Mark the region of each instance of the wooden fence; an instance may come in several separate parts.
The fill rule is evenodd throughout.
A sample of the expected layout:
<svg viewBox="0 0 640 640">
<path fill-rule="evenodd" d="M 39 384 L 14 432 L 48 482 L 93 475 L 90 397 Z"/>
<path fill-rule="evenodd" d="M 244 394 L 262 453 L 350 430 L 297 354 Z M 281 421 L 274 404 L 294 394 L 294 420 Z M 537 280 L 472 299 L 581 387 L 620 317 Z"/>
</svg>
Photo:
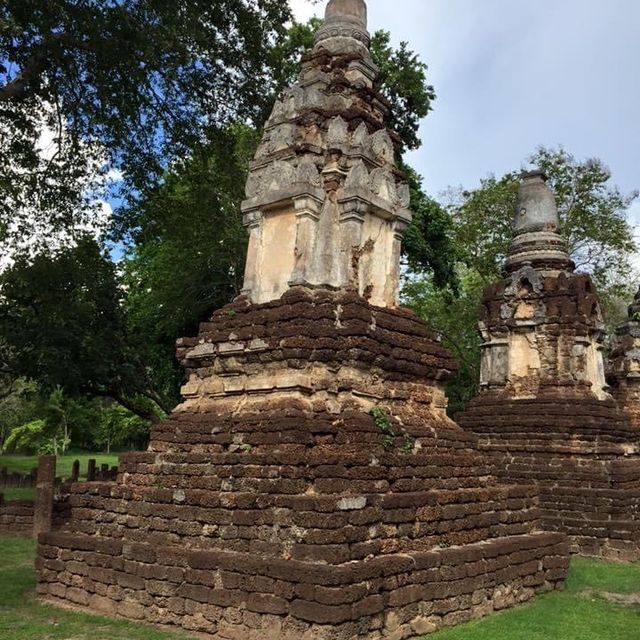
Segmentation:
<svg viewBox="0 0 640 640">
<path fill-rule="evenodd" d="M 85 480 L 89 482 L 98 481 L 107 482 L 116 480 L 118 471 L 118 466 L 111 467 L 107 464 L 98 466 L 95 460 L 91 459 L 88 462 L 86 473 L 81 474 L 81 466 L 78 460 L 73 462 L 71 476 L 66 478 L 56 477 L 56 485 L 71 482 L 71 483 Z M 0 468 L 0 488 L 35 488 L 37 483 L 37 467 L 33 469 L 28 473 L 9 472 L 5 465 Z"/>
</svg>

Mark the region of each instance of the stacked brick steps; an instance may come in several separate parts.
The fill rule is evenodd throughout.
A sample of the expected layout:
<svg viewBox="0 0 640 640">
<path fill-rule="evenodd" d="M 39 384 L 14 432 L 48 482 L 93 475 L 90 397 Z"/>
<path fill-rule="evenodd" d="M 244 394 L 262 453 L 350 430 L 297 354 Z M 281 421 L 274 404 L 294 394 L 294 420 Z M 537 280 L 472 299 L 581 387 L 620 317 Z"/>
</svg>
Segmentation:
<svg viewBox="0 0 640 640">
<path fill-rule="evenodd" d="M 566 575 L 568 548 L 564 535 L 539 533 L 539 503 L 533 487 L 500 484 L 493 475 L 491 461 L 478 451 L 476 438 L 445 417 L 442 382 L 452 365 L 449 357 L 410 312 L 378 309 L 351 293 L 292 290 L 278 302 L 252 306 L 241 300 L 215 314 L 196 340 L 180 340 L 179 353 L 189 376 L 184 402 L 171 417 L 154 428 L 148 453 L 123 455 L 116 483 L 77 483 L 71 487 L 69 520 L 63 529 L 40 538 L 39 591 L 45 597 L 114 614 L 206 633 L 217 639 L 405 639 L 527 600 L 537 592 L 561 586 Z M 337 329 L 342 333 L 334 342 L 316 342 Z M 299 333 L 299 344 L 289 351 L 289 332 Z"/>
<path fill-rule="evenodd" d="M 159 624 L 169 624 L 223 638 L 298 640 L 402 638 L 411 637 L 470 620 L 530 599 L 535 593 L 562 585 L 568 565 L 566 539 L 560 534 L 544 533 L 510 537 L 455 548 L 380 556 L 361 563 L 318 564 L 289 559 L 266 559 L 253 553 L 186 550 L 182 547 L 126 542 L 114 539 L 59 533 L 49 535 L 41 547 L 39 592 L 51 601 L 70 603 L 102 613 Z"/>
<path fill-rule="evenodd" d="M 479 447 L 491 459 L 493 470 L 502 481 L 537 486 L 540 493 L 540 516 L 545 530 L 564 532 L 571 537 L 573 552 L 631 561 L 640 560 L 640 440 L 636 430 L 623 419 L 612 401 L 554 396 L 529 400 L 512 400 L 482 396 L 472 403 L 468 411 L 459 418 L 460 424 L 479 435 Z"/>
<path fill-rule="evenodd" d="M 5 501 L 0 492 L 0 534 L 9 535 L 29 535 L 33 532 L 34 514 L 34 505 L 33 501 Z"/>
<path fill-rule="evenodd" d="M 471 469 L 463 469 L 457 478 L 451 458 L 444 457 L 440 468 L 433 466 L 435 460 L 423 455 L 430 466 L 400 466 L 409 456 L 398 456 L 394 461 L 399 466 L 351 467 L 333 465 L 279 467 L 255 465 L 259 479 L 249 463 L 240 464 L 241 456 L 233 455 L 237 465 L 219 467 L 219 475 L 212 472 L 216 465 L 195 463 L 203 456 L 178 455 L 179 463 L 171 463 L 147 464 L 153 454 L 146 454 L 146 463 L 133 462 L 128 455 L 123 462 L 128 484 L 77 484 L 70 499 L 73 510 L 72 528 L 79 532 L 107 537 L 123 537 L 137 541 L 152 540 L 157 544 L 185 544 L 202 548 L 222 548 L 331 563 L 362 559 L 374 554 L 421 549 L 528 533 L 538 516 L 536 496 L 530 487 L 492 485 L 489 477 L 470 477 Z M 140 467 L 157 467 L 158 473 L 134 473 Z M 445 474 L 448 468 L 452 479 L 440 480 L 438 474 Z M 409 462 L 419 465 L 420 459 Z"/>
</svg>

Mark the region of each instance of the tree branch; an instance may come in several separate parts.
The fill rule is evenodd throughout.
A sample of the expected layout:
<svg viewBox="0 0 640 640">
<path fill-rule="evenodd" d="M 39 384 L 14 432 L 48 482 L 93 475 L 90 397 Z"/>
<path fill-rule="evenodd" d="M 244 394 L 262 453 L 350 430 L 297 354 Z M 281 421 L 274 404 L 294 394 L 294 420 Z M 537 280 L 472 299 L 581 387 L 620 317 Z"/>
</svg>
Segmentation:
<svg viewBox="0 0 640 640">
<path fill-rule="evenodd" d="M 27 92 L 28 85 L 45 71 L 47 64 L 47 58 L 42 54 L 30 58 L 20 74 L 10 82 L 0 88 L 0 102 L 6 102 L 10 100 L 18 100 L 24 98 Z"/>
<path fill-rule="evenodd" d="M 157 413 L 149 409 L 140 406 L 126 397 L 118 391 L 113 389 L 98 395 L 110 398 L 118 403 L 123 407 L 141 418 L 149 421 L 153 424 L 159 423 L 162 419 Z"/>
<path fill-rule="evenodd" d="M 43 74 L 52 60 L 59 60 L 62 54 L 62 48 L 66 47 L 89 51 L 94 49 L 93 42 L 81 40 L 65 33 L 47 35 L 38 46 L 36 52 L 28 59 L 20 73 L 11 81 L 0 87 L 0 103 L 24 98 L 27 94 L 29 84 Z"/>
</svg>

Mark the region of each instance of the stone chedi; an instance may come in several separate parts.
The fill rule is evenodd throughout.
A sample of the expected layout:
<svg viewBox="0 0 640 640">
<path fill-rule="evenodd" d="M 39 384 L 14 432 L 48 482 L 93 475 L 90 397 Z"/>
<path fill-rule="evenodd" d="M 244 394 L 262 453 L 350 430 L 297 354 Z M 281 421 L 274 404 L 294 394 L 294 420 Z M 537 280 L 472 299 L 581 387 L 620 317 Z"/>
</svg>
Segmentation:
<svg viewBox="0 0 640 640">
<path fill-rule="evenodd" d="M 353 289 L 377 306 L 394 306 L 397 301 L 400 261 L 401 235 L 411 220 L 408 185 L 402 179 L 394 163 L 396 137 L 383 125 L 389 108 L 373 89 L 377 71 L 367 50 L 366 9 L 363 2 L 345 2 L 330 3 L 325 24 L 318 33 L 313 54 L 304 61 L 298 82 L 278 100 L 265 128 L 265 134 L 251 167 L 247 187 L 247 199 L 242 205 L 244 220 L 250 231 L 249 259 L 246 266 L 244 290 L 253 303 L 262 303 L 279 298 L 293 284 Z"/>
<path fill-rule="evenodd" d="M 251 231 L 245 294 L 201 325 L 199 337 L 178 341 L 178 355 L 188 374 L 183 402 L 167 420 L 154 427 L 148 452 L 121 456 L 117 484 L 81 483 L 72 487 L 70 520 L 63 529 L 40 536 L 38 592 L 48 600 L 205 633 L 217 639 L 270 640 L 403 640 L 501 609 L 563 584 L 568 564 L 568 545 L 564 534 L 540 532 L 535 489 L 497 483 L 475 441 L 447 417 L 443 383 L 455 364 L 416 316 L 396 306 L 400 231 L 410 218 L 406 188 L 393 163 L 394 137 L 384 128 L 385 103 L 374 89 L 375 69 L 369 54 L 365 3 L 352 0 L 331 0 L 313 52 L 304 60 L 299 83 L 278 101 L 250 175 L 244 212 Z"/>
<path fill-rule="evenodd" d="M 504 482 L 536 483 L 540 490 L 543 523 L 546 529 L 570 534 L 574 552 L 628 559 L 640 558 L 640 462 L 637 436 L 608 391 L 602 352 L 603 326 L 597 295 L 589 275 L 575 273 L 559 231 L 559 222 L 554 195 L 540 172 L 526 174 L 521 185 L 515 214 L 514 237 L 505 267 L 505 277 L 484 292 L 480 331 L 484 340 L 481 368 L 481 393 L 459 419 L 460 424 L 480 436 L 480 447 L 492 458 L 495 472 Z"/>
<path fill-rule="evenodd" d="M 610 366 L 608 372 L 612 387 L 612 392 L 617 401 L 631 423 L 636 429 L 640 427 L 640 292 L 639 290 L 633 302 L 629 307 L 628 320 L 618 328 L 614 337 L 610 359 Z"/>
<path fill-rule="evenodd" d="M 603 324 L 598 300 L 589 276 L 573 273 L 573 266 L 560 233 L 558 215 L 554 195 L 547 185 L 543 173 L 534 172 L 525 176 L 520 188 L 514 224 L 514 236 L 505 267 L 506 278 L 486 292 L 483 299 L 483 317 L 479 327 L 483 338 L 481 369 L 481 385 L 484 389 L 501 391 L 510 398 L 536 398 L 548 391 L 555 393 L 560 389 L 563 395 L 588 395 L 603 401 L 608 398 L 602 353 Z"/>
</svg>

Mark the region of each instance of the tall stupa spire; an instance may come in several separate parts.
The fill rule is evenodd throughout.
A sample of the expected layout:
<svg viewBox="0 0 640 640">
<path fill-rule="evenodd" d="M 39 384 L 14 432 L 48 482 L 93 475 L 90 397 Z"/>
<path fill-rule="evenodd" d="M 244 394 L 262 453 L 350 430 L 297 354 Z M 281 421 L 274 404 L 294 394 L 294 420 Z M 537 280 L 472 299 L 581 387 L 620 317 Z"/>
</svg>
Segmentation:
<svg viewBox="0 0 640 640">
<path fill-rule="evenodd" d="M 371 57 L 367 27 L 367 8 L 364 0 L 331 0 L 327 6 L 325 22 L 318 32 L 313 52 L 304 58 L 298 81 L 282 93 L 266 125 L 264 136 L 251 165 L 243 210 L 245 223 L 251 232 L 243 292 L 256 304 L 278 299 L 292 286 L 303 286 L 355 291 L 377 307 L 397 306 L 402 233 L 411 221 L 409 189 L 395 163 L 398 138 L 385 124 L 389 104 L 374 90 L 378 70 Z"/>
<path fill-rule="evenodd" d="M 321 47 L 333 53 L 348 51 L 354 48 L 368 48 L 370 38 L 367 29 L 367 7 L 364 0 L 331 0 L 326 7 L 325 20 L 316 37 L 316 50 Z"/>
</svg>

